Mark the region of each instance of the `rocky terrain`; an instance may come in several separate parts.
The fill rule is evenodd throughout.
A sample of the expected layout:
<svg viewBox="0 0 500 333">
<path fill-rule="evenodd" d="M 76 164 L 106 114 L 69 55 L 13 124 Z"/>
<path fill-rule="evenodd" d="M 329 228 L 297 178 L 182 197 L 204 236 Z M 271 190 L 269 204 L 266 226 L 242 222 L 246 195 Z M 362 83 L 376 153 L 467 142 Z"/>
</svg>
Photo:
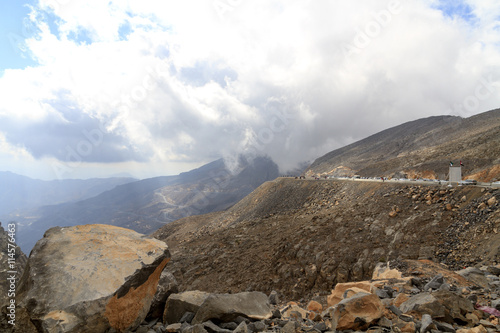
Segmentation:
<svg viewBox="0 0 500 333">
<path fill-rule="evenodd" d="M 446 179 L 450 160 L 456 163 L 463 162 L 463 174 L 468 177 L 487 182 L 500 178 L 500 108 L 468 118 L 463 118 L 455 116 L 438 116 L 415 120 L 383 131 L 352 144 L 333 151 L 315 160 L 305 173 L 309 175 L 320 175 L 351 176 L 355 174 L 368 177 L 394 176 L 398 177 Z"/>
<path fill-rule="evenodd" d="M 152 234 L 169 244 L 173 259 L 169 269 L 177 279 L 181 290 L 197 289 L 209 292 L 236 292 L 248 290 L 258 290 L 268 293 L 275 289 L 290 299 L 298 300 L 327 292 L 338 283 L 367 279 L 378 262 L 425 258 L 440 262 L 455 270 L 467 266 L 500 262 L 500 212 L 499 208 L 500 194 L 498 190 L 471 186 L 453 187 L 434 185 L 408 185 L 404 184 L 329 180 L 302 180 L 290 178 L 281 178 L 264 184 L 227 211 L 182 219 L 167 225 Z"/>
<path fill-rule="evenodd" d="M 211 293 L 198 290 L 180 291 L 177 280 L 166 268 L 170 263 L 170 254 L 166 244 L 127 229 L 104 225 L 86 225 L 74 227 L 50 229 L 33 249 L 18 287 L 15 311 L 11 310 L 2 302 L 0 311 L 0 329 L 6 333 L 59 333 L 64 332 L 121 333 L 220 333 L 281 332 L 285 333 L 366 332 L 374 333 L 393 332 L 413 332 L 491 333 L 500 331 L 500 265 L 490 266 L 470 267 L 454 272 L 441 265 L 428 260 L 400 260 L 377 264 L 370 278 L 365 281 L 338 283 L 329 292 L 298 301 L 290 301 L 281 293 L 274 290 L 267 294 L 260 291 L 248 291 L 233 293 Z"/>
</svg>

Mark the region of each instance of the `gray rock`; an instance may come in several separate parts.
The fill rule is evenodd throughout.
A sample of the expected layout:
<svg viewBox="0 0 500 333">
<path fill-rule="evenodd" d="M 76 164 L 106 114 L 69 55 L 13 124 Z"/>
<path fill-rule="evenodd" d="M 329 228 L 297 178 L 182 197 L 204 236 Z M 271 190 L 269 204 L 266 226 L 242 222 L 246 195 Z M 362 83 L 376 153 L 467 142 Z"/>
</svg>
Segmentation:
<svg viewBox="0 0 500 333">
<path fill-rule="evenodd" d="M 490 273 L 496 275 L 496 276 L 500 276 L 500 266 L 489 266 L 487 269 Z"/>
<path fill-rule="evenodd" d="M 142 326 L 136 329 L 136 333 L 147 333 L 149 330 L 149 328 L 145 326 Z"/>
<path fill-rule="evenodd" d="M 431 316 L 428 314 L 423 314 L 422 317 L 420 331 L 420 333 L 425 333 L 429 331 L 434 327 L 432 327 L 433 322 Z"/>
<path fill-rule="evenodd" d="M 320 331 L 318 332 L 323 332 L 328 330 L 328 328 L 324 322 L 321 322 L 317 323 L 313 326 L 315 330 Z"/>
<path fill-rule="evenodd" d="M 287 322 L 283 327 L 281 330 L 282 333 L 296 333 L 296 327 L 294 322 Z"/>
<path fill-rule="evenodd" d="M 38 330 L 44 332 L 104 332 L 111 328 L 120 331 L 136 329 L 145 318 L 155 293 L 160 276 L 170 257 L 167 245 L 161 241 L 147 237 L 131 230 L 107 225 L 83 225 L 63 228 L 58 227 L 49 229 L 33 248 L 18 289 L 19 312 L 25 311 Z"/>
<path fill-rule="evenodd" d="M 222 328 L 227 329 L 233 331 L 238 327 L 238 324 L 234 322 L 229 322 L 227 323 L 221 323 L 219 326 Z"/>
<path fill-rule="evenodd" d="M 179 321 L 181 323 L 186 323 L 184 322 L 191 323 L 193 318 L 194 318 L 195 313 L 191 312 L 186 312 L 181 318 Z"/>
<path fill-rule="evenodd" d="M 500 299 L 495 299 L 497 300 L 492 300 L 491 302 L 491 306 L 497 309 L 498 310 L 500 310 Z"/>
<path fill-rule="evenodd" d="M 165 310 L 163 316 L 163 323 L 175 323 L 180 322 L 183 317 L 187 312 L 196 313 L 203 302 L 208 298 L 210 294 L 205 292 L 197 291 L 188 291 L 176 294 L 171 294 L 167 301 L 165 305 Z"/>
<path fill-rule="evenodd" d="M 471 282 L 483 288 L 488 288 L 488 280 L 486 277 L 484 272 L 474 267 L 468 267 L 466 268 L 456 272 L 457 273 Z"/>
<path fill-rule="evenodd" d="M 440 274 L 431 279 L 424 287 L 424 291 L 428 291 L 431 289 L 437 290 L 442 286 L 445 281 L 444 282 L 444 277 Z"/>
<path fill-rule="evenodd" d="M 415 287 L 420 289 L 423 288 L 424 284 L 424 283 L 421 278 L 413 277 L 412 277 L 410 281 L 412 286 L 416 286 Z"/>
<path fill-rule="evenodd" d="M 399 317 L 401 314 L 402 316 L 402 311 L 397 307 L 393 305 L 390 305 L 389 308 L 395 315 Z"/>
<path fill-rule="evenodd" d="M 391 297 L 386 290 L 377 288 L 375 288 L 375 293 L 379 298 L 384 299 L 391 298 Z"/>
<path fill-rule="evenodd" d="M 269 297 L 269 302 L 271 305 L 275 305 L 279 304 L 280 301 L 279 296 L 277 292 L 273 290 L 270 294 Z"/>
<path fill-rule="evenodd" d="M 451 324 L 438 321 L 433 322 L 435 323 L 436 327 L 439 331 L 444 332 L 454 333 L 456 332 L 455 328 Z"/>
<path fill-rule="evenodd" d="M 226 322 L 233 321 L 239 316 L 243 316 L 249 318 L 259 320 L 268 319 L 272 317 L 272 311 L 266 295 L 260 292 L 244 292 L 236 294 L 214 294 L 207 297 L 198 310 L 192 322 L 195 324 L 201 323 L 210 319 L 215 319 Z"/>
<path fill-rule="evenodd" d="M 244 321 L 240 323 L 234 331 L 233 333 L 248 333 L 249 331 L 247 326 L 245 322 Z"/>
<path fill-rule="evenodd" d="M 178 284 L 173 274 L 165 270 L 161 274 L 160 279 L 158 283 L 158 287 L 153 299 L 147 318 L 153 319 L 154 318 L 162 318 L 164 311 L 166 301 L 171 294 L 178 292 Z"/>
<path fill-rule="evenodd" d="M 204 327 L 202 324 L 196 324 L 198 325 L 190 326 L 181 329 L 181 333 L 208 333 L 208 332 Z"/>
<path fill-rule="evenodd" d="M 436 291 L 433 295 L 446 310 L 446 317 L 442 321 L 452 324 L 455 322 L 467 322 L 466 314 L 474 312 L 474 307 L 472 302 L 468 299 L 452 292 L 446 291 Z"/>
<path fill-rule="evenodd" d="M 392 322 L 392 321 L 385 317 L 379 318 L 378 325 L 385 328 L 391 328 L 393 323 Z"/>
<path fill-rule="evenodd" d="M 203 323 L 204 328 L 210 333 L 232 333 L 232 331 L 227 329 L 222 328 L 215 324 L 211 321 L 207 321 Z"/>
<path fill-rule="evenodd" d="M 403 313 L 407 313 L 413 311 L 430 314 L 434 318 L 443 318 L 445 315 L 445 307 L 439 303 L 439 302 L 431 293 L 425 292 L 413 296 L 409 298 L 406 302 L 402 303 L 399 308 Z"/>
<path fill-rule="evenodd" d="M 261 332 L 265 331 L 267 327 L 266 326 L 262 321 L 255 321 L 257 322 L 253 322 L 248 325 L 247 326 L 250 331 L 255 332 Z"/>
</svg>

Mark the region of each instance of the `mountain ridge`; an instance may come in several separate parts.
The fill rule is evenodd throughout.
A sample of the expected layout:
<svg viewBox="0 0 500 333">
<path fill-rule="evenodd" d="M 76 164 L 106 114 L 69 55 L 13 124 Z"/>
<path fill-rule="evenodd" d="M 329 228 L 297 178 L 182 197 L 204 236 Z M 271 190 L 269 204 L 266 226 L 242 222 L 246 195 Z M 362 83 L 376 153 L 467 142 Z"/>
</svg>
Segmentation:
<svg viewBox="0 0 500 333">
<path fill-rule="evenodd" d="M 90 198 L 80 201 L 40 207 L 30 212 L 25 219 L 19 219 L 20 225 L 20 239 L 19 244 L 25 251 L 31 248 L 47 229 L 53 226 L 72 226 L 81 224 L 96 223 L 108 224 L 128 228 L 143 233 L 150 233 L 165 224 L 189 215 L 208 213 L 213 211 L 226 209 L 241 199 L 265 181 L 276 178 L 279 174 L 277 165 L 268 157 L 258 157 L 252 160 L 240 158 L 238 172 L 234 174 L 227 170 L 223 159 L 216 160 L 196 169 L 173 176 L 163 176 L 146 179 L 121 185 Z"/>
<path fill-rule="evenodd" d="M 411 121 L 385 130 L 346 146 L 332 151 L 316 159 L 304 173 L 309 176 L 318 175 L 351 176 L 355 174 L 368 177 L 393 176 L 400 177 L 406 174 L 410 177 L 431 178 L 446 177 L 449 161 L 463 161 L 464 165 L 463 171 L 464 175 L 474 175 L 495 164 L 500 164 L 500 108 L 467 118 L 462 118 L 455 116 L 434 116 Z M 500 176 L 500 170 L 491 176 L 486 181 Z"/>
</svg>

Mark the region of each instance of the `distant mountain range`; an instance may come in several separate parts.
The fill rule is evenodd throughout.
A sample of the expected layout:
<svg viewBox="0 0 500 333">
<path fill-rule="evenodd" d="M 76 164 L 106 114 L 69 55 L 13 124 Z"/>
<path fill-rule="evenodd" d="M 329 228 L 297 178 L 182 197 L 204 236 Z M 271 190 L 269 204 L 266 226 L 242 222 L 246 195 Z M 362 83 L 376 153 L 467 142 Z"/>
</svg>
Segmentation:
<svg viewBox="0 0 500 333">
<path fill-rule="evenodd" d="M 437 116 L 415 120 L 383 131 L 359 141 L 331 152 L 315 160 L 306 171 L 307 175 L 324 175 L 351 176 L 355 174 L 362 176 L 382 176 L 434 178 L 446 179 L 449 163 L 454 162 L 457 166 L 462 160 L 463 166 L 462 171 L 463 175 L 482 181 L 489 181 L 500 178 L 500 108 L 468 118 L 463 118 L 455 116 Z"/>
<path fill-rule="evenodd" d="M 224 160 L 220 159 L 194 170 L 175 176 L 158 177 L 120 184 L 95 196 L 79 201 L 72 201 L 54 205 L 47 205 L 28 210 L 16 216 L 8 216 L 11 220 L 15 218 L 19 224 L 18 243 L 24 251 L 29 251 L 46 230 L 54 226 L 70 226 L 82 224 L 98 223 L 109 224 L 129 228 L 142 233 L 150 233 L 167 223 L 183 217 L 223 210 L 236 203 L 264 182 L 278 177 L 278 166 L 268 157 L 258 157 L 252 160 L 240 158 L 235 168 L 231 171 L 227 170 Z"/>
<path fill-rule="evenodd" d="M 137 179 L 125 177 L 107 178 L 99 178 L 84 180 L 58 180 L 46 181 L 34 179 L 9 172 L 0 172 L 0 220 L 18 214 L 22 214 L 27 210 L 46 205 L 52 205 L 67 202 L 74 202 L 90 198 L 119 185 L 137 181 Z"/>
</svg>

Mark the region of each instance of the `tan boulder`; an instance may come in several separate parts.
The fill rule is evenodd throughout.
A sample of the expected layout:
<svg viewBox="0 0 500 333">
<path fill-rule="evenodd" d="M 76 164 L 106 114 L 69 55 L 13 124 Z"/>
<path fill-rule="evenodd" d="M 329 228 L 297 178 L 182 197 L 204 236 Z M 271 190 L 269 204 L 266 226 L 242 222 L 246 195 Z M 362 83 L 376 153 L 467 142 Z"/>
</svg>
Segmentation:
<svg viewBox="0 0 500 333">
<path fill-rule="evenodd" d="M 490 206 L 490 207 L 495 205 L 497 202 L 496 196 L 495 198 L 494 196 L 492 197 L 488 200 L 487 201 L 488 206 Z"/>
<path fill-rule="evenodd" d="M 295 312 L 300 313 L 301 317 L 303 318 L 307 318 L 309 314 L 310 313 L 306 310 L 295 304 L 291 304 L 293 305 L 289 305 L 282 310 L 282 317 L 285 318 L 291 318 L 295 315 L 292 314 Z"/>
<path fill-rule="evenodd" d="M 33 249 L 19 286 L 19 312 L 26 312 L 32 322 L 40 332 L 105 332 L 113 327 L 116 331 L 133 330 L 145 319 L 156 291 L 160 276 L 170 257 L 167 245 L 161 241 L 147 237 L 131 230 L 108 225 L 84 225 L 80 226 L 49 229 Z"/>
<path fill-rule="evenodd" d="M 344 295 L 347 290 L 353 288 L 357 288 L 365 291 L 371 294 L 372 290 L 372 283 L 369 281 L 361 281 L 359 282 L 337 283 L 335 287 L 332 291 L 332 294 L 327 297 L 327 303 L 328 307 L 334 306 L 344 299 Z"/>
<path fill-rule="evenodd" d="M 400 330 L 403 333 L 415 333 L 416 331 L 416 327 L 414 322 L 408 322 L 401 325 Z"/>
<path fill-rule="evenodd" d="M 313 300 L 308 303 L 307 308 L 308 311 L 312 311 L 320 313 L 323 311 L 323 307 L 322 306 L 319 302 Z"/>
<path fill-rule="evenodd" d="M 332 331 L 339 330 L 365 330 L 368 326 L 381 318 L 384 312 L 384 306 L 378 296 L 374 294 L 363 292 L 364 293 L 359 293 L 338 303 L 330 312 L 331 322 L 331 327 Z"/>
</svg>

